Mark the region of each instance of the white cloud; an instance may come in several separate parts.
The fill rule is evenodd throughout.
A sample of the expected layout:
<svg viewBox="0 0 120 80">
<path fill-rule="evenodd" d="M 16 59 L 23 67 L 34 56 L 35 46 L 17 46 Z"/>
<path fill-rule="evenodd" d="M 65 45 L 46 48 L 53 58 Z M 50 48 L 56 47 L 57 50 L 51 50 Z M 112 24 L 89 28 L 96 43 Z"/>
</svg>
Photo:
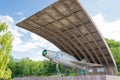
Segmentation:
<svg viewBox="0 0 120 80">
<path fill-rule="evenodd" d="M 39 43 L 35 45 L 39 47 L 42 49 L 47 49 L 57 51 L 59 51 L 59 49 L 51 43 L 45 39 L 33 33 L 31 35 L 33 41 L 36 41 L 34 42 Z"/>
<path fill-rule="evenodd" d="M 120 19 L 118 20 L 113 21 L 109 21 L 105 20 L 105 19 L 102 14 L 98 14 L 95 16 L 93 16 L 93 19 L 96 24 L 101 32 L 105 38 L 114 39 L 118 41 L 120 41 L 120 36 L 119 38 L 120 34 Z"/>
<path fill-rule="evenodd" d="M 31 54 L 33 55 L 29 58 L 35 61 L 42 60 L 46 60 L 44 59 L 49 60 L 45 57 L 41 55 L 43 54 L 40 53 L 36 53 L 38 54 Z"/>
<path fill-rule="evenodd" d="M 20 37 L 22 37 L 24 35 L 20 33 L 20 29 L 17 27 L 16 27 L 14 19 L 10 16 L 6 16 L 0 15 L 0 19 L 2 22 L 6 22 L 7 23 L 9 27 L 8 27 L 10 32 L 11 32 L 14 38 L 13 45 L 13 50 L 17 50 L 16 49 L 19 45 L 23 43 L 23 42 Z"/>
<path fill-rule="evenodd" d="M 14 48 L 15 51 L 26 52 L 31 50 L 37 48 L 36 45 L 36 43 L 29 42 L 25 42 L 21 44 L 16 46 L 15 50 Z"/>
<path fill-rule="evenodd" d="M 9 24 L 14 23 L 14 22 L 13 18 L 7 15 L 6 16 L 0 15 L 0 20 L 3 22 L 5 22 Z"/>
<path fill-rule="evenodd" d="M 40 39 L 41 38 L 37 35 L 33 33 L 31 33 L 31 36 L 34 41 L 39 41 Z"/>
</svg>

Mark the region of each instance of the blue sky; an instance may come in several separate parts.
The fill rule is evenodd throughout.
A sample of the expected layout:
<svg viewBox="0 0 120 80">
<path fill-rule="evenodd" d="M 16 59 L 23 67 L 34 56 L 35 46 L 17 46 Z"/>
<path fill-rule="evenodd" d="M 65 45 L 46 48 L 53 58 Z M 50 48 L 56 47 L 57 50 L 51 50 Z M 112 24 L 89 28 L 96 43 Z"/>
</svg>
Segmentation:
<svg viewBox="0 0 120 80">
<path fill-rule="evenodd" d="M 56 1 L 58 0 L 0 0 L 0 20 L 5 22 L 9 25 L 9 29 L 13 35 L 14 37 L 13 47 L 12 54 L 13 57 L 19 59 L 26 57 L 28 57 L 34 60 L 43 60 L 44 58 L 43 56 L 42 58 L 41 52 L 43 49 L 44 47 L 45 48 L 58 51 L 60 49 L 58 49 L 53 45 L 44 39 L 28 31 L 18 27 L 15 24 L 24 19 L 30 16 L 46 7 Z M 102 33 L 105 38 L 114 39 L 118 41 L 120 41 L 120 9 L 119 11 L 120 5 L 119 6 L 120 1 L 118 0 L 79 0 L 82 5 L 88 13 L 93 19 L 96 24 Z M 42 46 L 43 48 L 41 48 Z"/>
</svg>

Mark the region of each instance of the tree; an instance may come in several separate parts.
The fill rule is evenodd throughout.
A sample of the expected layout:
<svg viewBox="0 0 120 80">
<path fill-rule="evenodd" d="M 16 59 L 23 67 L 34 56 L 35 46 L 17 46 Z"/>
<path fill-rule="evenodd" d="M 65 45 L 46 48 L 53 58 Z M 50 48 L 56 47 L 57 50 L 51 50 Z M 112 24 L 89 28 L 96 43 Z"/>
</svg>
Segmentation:
<svg viewBox="0 0 120 80">
<path fill-rule="evenodd" d="M 0 80 L 6 80 L 11 78 L 11 72 L 9 68 L 7 67 L 7 63 L 8 64 L 11 53 L 12 45 L 13 38 L 11 34 L 8 30 L 8 25 L 7 27 L 6 23 L 0 23 L 0 46 L 1 44 L 0 53 Z"/>
<path fill-rule="evenodd" d="M 118 41 L 106 39 L 107 42 L 109 46 L 115 60 L 117 65 L 118 70 L 120 73 L 120 42 Z"/>
</svg>

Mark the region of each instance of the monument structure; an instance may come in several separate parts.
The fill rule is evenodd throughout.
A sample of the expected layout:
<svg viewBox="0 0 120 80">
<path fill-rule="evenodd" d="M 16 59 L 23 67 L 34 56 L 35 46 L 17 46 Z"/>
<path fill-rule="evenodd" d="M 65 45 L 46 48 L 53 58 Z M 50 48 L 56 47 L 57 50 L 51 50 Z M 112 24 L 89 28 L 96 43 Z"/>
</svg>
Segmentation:
<svg viewBox="0 0 120 80">
<path fill-rule="evenodd" d="M 111 52 L 108 46 L 100 32 L 97 27 L 94 23 L 91 18 L 86 12 L 79 2 L 78 0 L 59 0 L 42 10 L 28 18 L 18 23 L 17 25 L 34 33 L 46 39 L 52 43 L 56 46 L 62 51 L 68 53 L 76 58 L 80 61 L 83 59 L 88 59 L 89 62 L 94 63 L 101 64 L 104 66 L 102 67 L 89 67 L 88 70 L 87 74 L 99 74 L 112 75 L 116 75 L 117 73 L 117 69 L 115 61 Z"/>
</svg>

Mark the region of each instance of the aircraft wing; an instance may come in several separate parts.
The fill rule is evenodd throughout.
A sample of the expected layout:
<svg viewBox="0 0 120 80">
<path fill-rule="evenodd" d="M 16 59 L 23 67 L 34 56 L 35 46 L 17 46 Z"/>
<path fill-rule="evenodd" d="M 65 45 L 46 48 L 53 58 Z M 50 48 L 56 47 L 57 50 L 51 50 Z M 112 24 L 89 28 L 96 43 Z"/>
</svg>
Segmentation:
<svg viewBox="0 0 120 80">
<path fill-rule="evenodd" d="M 96 67 L 102 67 L 104 65 L 100 64 L 92 63 L 80 61 L 71 61 L 72 63 L 83 66 Z"/>
</svg>

